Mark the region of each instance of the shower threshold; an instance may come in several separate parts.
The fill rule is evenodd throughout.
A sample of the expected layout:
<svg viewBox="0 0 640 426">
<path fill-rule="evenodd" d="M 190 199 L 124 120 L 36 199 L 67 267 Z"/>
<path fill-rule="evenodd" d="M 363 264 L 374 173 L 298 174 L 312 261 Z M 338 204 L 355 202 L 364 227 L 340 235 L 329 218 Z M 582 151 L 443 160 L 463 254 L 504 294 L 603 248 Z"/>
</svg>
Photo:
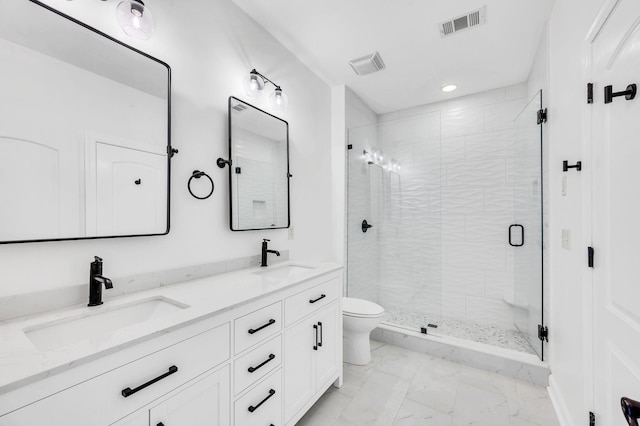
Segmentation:
<svg viewBox="0 0 640 426">
<path fill-rule="evenodd" d="M 385 307 L 385 315 L 383 319 L 383 323 L 420 333 L 422 328 L 426 329 L 428 335 L 445 336 L 466 340 L 529 354 L 536 355 L 525 335 L 521 331 L 504 329 L 496 326 L 482 324 L 445 317 L 435 320 L 431 315 Z M 429 327 L 428 324 L 435 324 L 437 328 Z"/>
</svg>

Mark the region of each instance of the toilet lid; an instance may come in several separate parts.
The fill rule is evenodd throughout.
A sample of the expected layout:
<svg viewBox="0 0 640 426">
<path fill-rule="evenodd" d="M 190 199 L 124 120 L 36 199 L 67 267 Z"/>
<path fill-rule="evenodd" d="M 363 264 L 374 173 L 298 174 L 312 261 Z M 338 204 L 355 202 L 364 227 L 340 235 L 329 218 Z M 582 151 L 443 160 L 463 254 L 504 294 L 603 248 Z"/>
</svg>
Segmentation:
<svg viewBox="0 0 640 426">
<path fill-rule="evenodd" d="M 379 316 L 384 314 L 384 308 L 381 306 L 373 302 L 361 299 L 343 297 L 343 313 L 347 315 L 358 316 Z"/>
</svg>

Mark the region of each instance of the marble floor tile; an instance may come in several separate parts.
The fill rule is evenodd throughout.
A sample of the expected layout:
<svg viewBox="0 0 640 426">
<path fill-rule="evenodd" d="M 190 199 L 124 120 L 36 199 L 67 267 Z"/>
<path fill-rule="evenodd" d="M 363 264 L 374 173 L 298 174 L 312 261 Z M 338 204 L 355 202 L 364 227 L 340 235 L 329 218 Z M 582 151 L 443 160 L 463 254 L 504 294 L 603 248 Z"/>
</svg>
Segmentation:
<svg viewBox="0 0 640 426">
<path fill-rule="evenodd" d="M 301 426 L 362 426 L 366 425 L 397 426 L 415 425 L 430 426 L 560 426 L 550 401 L 546 388 L 537 386 L 499 375 L 379 342 L 372 342 L 372 361 L 368 366 L 344 365 L 344 383 L 341 389 L 330 388 L 297 424 Z"/>
<path fill-rule="evenodd" d="M 409 386 L 409 381 L 382 371 L 377 370 L 372 372 L 358 393 L 342 413 L 342 418 L 353 423 L 360 425 L 391 425 L 404 399 L 407 390 Z"/>
<path fill-rule="evenodd" d="M 452 421 L 451 415 L 441 412 L 437 410 L 412 401 L 408 399 L 405 399 L 400 408 L 392 426 L 422 426 L 426 425 L 441 426 L 450 426 Z"/>
</svg>

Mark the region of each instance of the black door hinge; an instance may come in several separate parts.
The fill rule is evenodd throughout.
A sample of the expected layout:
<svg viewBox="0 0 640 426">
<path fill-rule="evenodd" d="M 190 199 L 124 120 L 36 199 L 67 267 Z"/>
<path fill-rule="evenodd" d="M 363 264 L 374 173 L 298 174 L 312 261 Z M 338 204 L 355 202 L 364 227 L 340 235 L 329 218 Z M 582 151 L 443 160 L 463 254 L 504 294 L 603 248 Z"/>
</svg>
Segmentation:
<svg viewBox="0 0 640 426">
<path fill-rule="evenodd" d="M 593 247 L 588 247 L 588 267 L 593 268 L 594 268 L 594 251 Z"/>
<path fill-rule="evenodd" d="M 539 340 L 548 342 L 548 327 L 538 324 L 538 336 Z"/>
<path fill-rule="evenodd" d="M 537 125 L 548 122 L 547 121 L 547 110 L 545 107 L 544 109 L 540 109 L 537 113 Z"/>
<path fill-rule="evenodd" d="M 593 412 L 589 412 L 589 426 L 595 426 L 596 422 L 595 421 L 595 414 Z"/>
<path fill-rule="evenodd" d="M 348 144 L 347 147 L 348 150 L 350 150 L 354 147 L 353 146 L 352 144 Z"/>
<path fill-rule="evenodd" d="M 589 104 L 593 104 L 593 83 L 587 83 L 587 103 Z"/>
<path fill-rule="evenodd" d="M 241 168 L 242 167 L 236 167 L 235 169 L 235 173 L 237 174 L 241 174 L 242 173 Z"/>
</svg>

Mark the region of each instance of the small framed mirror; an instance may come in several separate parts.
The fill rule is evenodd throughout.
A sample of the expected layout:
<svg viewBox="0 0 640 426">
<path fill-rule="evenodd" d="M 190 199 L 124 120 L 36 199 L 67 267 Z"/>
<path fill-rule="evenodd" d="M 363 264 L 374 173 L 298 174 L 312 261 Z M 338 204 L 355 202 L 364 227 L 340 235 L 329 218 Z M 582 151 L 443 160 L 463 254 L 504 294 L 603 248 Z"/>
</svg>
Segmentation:
<svg viewBox="0 0 640 426">
<path fill-rule="evenodd" d="M 0 2 L 0 138 L 0 200 L 0 243 L 14 243 L 137 236 L 162 235 L 169 232 L 170 122 L 170 69 L 168 65 L 35 0 Z"/>
<path fill-rule="evenodd" d="M 230 207 L 230 227 L 232 231 L 238 231 L 287 228 L 290 226 L 289 181 L 291 176 L 289 170 L 289 142 L 287 122 L 239 99 L 230 96 L 228 105 L 229 111 L 229 149 Z"/>
</svg>

